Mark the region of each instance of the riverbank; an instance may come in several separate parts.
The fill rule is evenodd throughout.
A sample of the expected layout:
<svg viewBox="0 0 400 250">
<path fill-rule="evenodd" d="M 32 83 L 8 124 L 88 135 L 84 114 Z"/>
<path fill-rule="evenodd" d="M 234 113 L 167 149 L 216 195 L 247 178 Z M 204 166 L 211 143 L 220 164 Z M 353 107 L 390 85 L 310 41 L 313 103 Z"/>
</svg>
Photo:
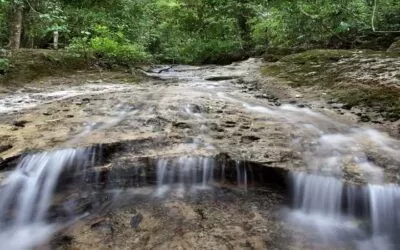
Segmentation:
<svg viewBox="0 0 400 250">
<path fill-rule="evenodd" d="M 400 133 L 400 58 L 397 53 L 362 50 L 311 50 L 305 52 L 284 56 L 276 62 L 269 63 L 261 69 L 265 77 L 263 88 L 266 93 L 274 94 L 274 89 L 288 89 L 288 91 L 297 91 L 302 100 L 310 101 L 317 100 L 325 100 L 326 105 L 336 110 L 337 114 L 343 114 L 347 110 L 358 116 L 360 122 L 373 124 L 377 127 L 383 127 L 394 136 L 398 137 Z"/>
</svg>

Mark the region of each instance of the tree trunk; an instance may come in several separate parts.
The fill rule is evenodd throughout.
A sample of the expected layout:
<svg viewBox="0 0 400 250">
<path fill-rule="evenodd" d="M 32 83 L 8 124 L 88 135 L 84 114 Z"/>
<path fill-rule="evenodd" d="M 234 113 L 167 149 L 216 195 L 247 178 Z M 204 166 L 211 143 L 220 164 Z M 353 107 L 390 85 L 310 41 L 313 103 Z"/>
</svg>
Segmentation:
<svg viewBox="0 0 400 250">
<path fill-rule="evenodd" d="M 56 50 L 58 50 L 59 44 L 59 31 L 53 31 L 53 48 Z"/>
<path fill-rule="evenodd" d="M 242 40 L 245 44 L 244 50 L 245 49 L 249 49 L 250 46 L 251 48 L 251 29 L 248 23 L 247 17 L 246 17 L 244 13 L 240 13 L 237 17 L 237 22 L 239 30 L 239 34 Z"/>
<path fill-rule="evenodd" d="M 23 12 L 23 5 L 21 4 L 16 4 L 18 5 L 14 6 L 13 13 L 13 17 L 11 30 L 10 45 L 11 50 L 18 50 L 20 47 L 22 30 Z"/>
<path fill-rule="evenodd" d="M 245 5 L 249 2 L 246 0 L 240 0 L 237 6 L 238 9 L 236 14 L 236 18 L 239 31 L 239 35 L 243 43 L 244 43 L 243 48 L 244 50 L 248 50 L 251 49 L 252 45 L 251 28 L 248 22 L 248 17 L 251 16 L 251 10 Z"/>
</svg>

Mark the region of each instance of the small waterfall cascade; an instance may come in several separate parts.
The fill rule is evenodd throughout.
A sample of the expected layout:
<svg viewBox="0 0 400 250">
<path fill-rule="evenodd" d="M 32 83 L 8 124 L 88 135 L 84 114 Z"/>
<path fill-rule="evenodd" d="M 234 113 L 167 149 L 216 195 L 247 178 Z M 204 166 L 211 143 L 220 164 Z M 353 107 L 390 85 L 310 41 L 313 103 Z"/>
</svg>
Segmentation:
<svg viewBox="0 0 400 250">
<path fill-rule="evenodd" d="M 307 214 L 317 214 L 321 216 L 325 216 L 334 218 L 338 218 L 341 216 L 341 212 L 343 191 L 343 183 L 332 177 L 323 177 L 315 175 L 310 175 L 303 173 L 292 174 L 293 188 L 293 196 L 294 200 L 293 204 L 294 208 L 299 210 Z"/>
<path fill-rule="evenodd" d="M 326 240 L 351 240 L 357 244 L 358 249 L 365 249 L 366 246 L 377 246 L 372 249 L 395 249 L 394 245 L 399 243 L 397 235 L 400 229 L 400 187 L 392 184 L 382 185 L 371 184 L 366 186 L 346 185 L 341 181 L 333 177 L 328 177 L 304 173 L 292 173 L 290 176 L 290 182 L 292 186 L 292 209 L 289 213 L 289 220 L 314 228 Z"/>
<path fill-rule="evenodd" d="M 94 152 L 93 149 L 64 149 L 59 151 L 39 153 L 25 156 L 16 167 L 2 183 L 0 191 L 0 239 L 3 249 L 30 249 L 38 245 L 46 242 L 57 230 L 57 225 L 48 221 L 48 213 L 53 201 L 53 196 L 59 181 L 65 171 L 84 171 L 87 166 L 93 163 Z"/>
<path fill-rule="evenodd" d="M 203 157 L 192 157 L 187 156 L 183 157 L 180 157 L 176 159 L 162 159 L 158 160 L 156 168 L 157 174 L 157 187 L 156 196 L 162 196 L 174 188 L 177 188 L 180 193 L 198 188 L 209 188 L 214 181 L 214 173 L 215 161 L 213 158 Z"/>
<path fill-rule="evenodd" d="M 236 172 L 237 184 L 238 187 L 242 187 L 247 193 L 248 187 L 248 171 L 245 163 L 244 161 L 242 165 L 238 159 L 235 164 L 236 168 Z"/>
<path fill-rule="evenodd" d="M 382 238 L 387 242 L 397 243 L 397 248 L 400 241 L 398 238 L 398 233 L 400 230 L 400 187 L 395 185 L 390 184 L 381 186 L 379 185 L 369 185 L 368 188 L 369 195 L 370 213 L 370 217 L 372 230 L 373 239 L 377 239 Z M 385 249 L 395 249 L 389 245 L 388 245 Z"/>
</svg>

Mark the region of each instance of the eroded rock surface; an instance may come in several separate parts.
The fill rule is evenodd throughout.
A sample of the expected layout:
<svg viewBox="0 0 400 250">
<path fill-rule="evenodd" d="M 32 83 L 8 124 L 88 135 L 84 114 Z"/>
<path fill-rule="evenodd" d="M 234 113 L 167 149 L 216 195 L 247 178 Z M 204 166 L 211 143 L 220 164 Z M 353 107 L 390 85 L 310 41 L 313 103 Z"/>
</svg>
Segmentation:
<svg viewBox="0 0 400 250">
<path fill-rule="evenodd" d="M 35 85 L 30 89 L 15 93 L 8 92 L 2 93 L 0 128 L 1 149 L 0 156 L 6 160 L 1 165 L 9 171 L 11 164 L 9 159 L 25 152 L 50 150 L 60 148 L 97 145 L 110 151 L 104 161 L 93 167 L 90 178 L 100 182 L 91 188 L 123 193 L 108 208 L 71 227 L 53 242 L 54 246 L 69 249 L 104 249 L 108 248 L 161 249 L 171 248 L 204 249 L 257 249 L 286 247 L 286 243 L 298 247 L 320 249 L 318 244 L 310 247 L 307 233 L 297 232 L 293 241 L 284 224 L 277 216 L 277 211 L 284 202 L 286 189 L 269 189 L 267 183 L 283 183 L 282 176 L 270 170 L 316 172 L 322 175 L 333 176 L 355 184 L 398 182 L 400 142 L 375 128 L 384 128 L 377 123 L 363 124 L 360 119 L 366 121 L 365 113 L 358 114 L 354 108 L 338 102 L 315 98 L 307 93 L 279 85 L 272 86 L 277 78 L 261 76 L 259 69 L 263 63 L 260 58 L 224 66 L 170 66 L 145 71 L 152 78 L 137 84 L 106 82 L 92 79 L 85 84 L 68 88 L 64 86 Z M 240 170 L 236 175 L 227 174 L 228 182 L 215 183 L 217 187 L 194 196 L 181 194 L 181 189 L 174 190 L 160 201 L 146 185 L 159 185 L 155 169 L 161 166 L 151 163 L 150 159 L 173 159 L 186 156 L 195 156 L 204 159 L 225 155 L 231 165 L 223 171 Z M 87 197 L 82 197 L 82 213 L 89 211 L 97 204 L 86 203 Z M 252 165 L 273 172 L 252 172 Z M 250 175 L 259 184 L 250 188 Z M 339 63 L 346 58 L 332 58 L 332 63 Z M 246 188 L 237 192 L 232 184 Z M 202 178 L 208 180 L 208 173 L 204 169 Z M 72 196 L 79 196 L 79 192 L 72 190 Z M 186 178 L 184 170 L 179 178 Z M 308 72 L 310 78 L 317 73 Z"/>
</svg>

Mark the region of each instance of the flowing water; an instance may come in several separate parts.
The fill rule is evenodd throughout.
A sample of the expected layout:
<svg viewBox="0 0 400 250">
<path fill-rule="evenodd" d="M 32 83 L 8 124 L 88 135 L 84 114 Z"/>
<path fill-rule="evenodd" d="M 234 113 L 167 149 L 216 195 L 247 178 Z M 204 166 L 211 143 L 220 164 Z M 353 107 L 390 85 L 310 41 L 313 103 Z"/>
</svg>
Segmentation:
<svg viewBox="0 0 400 250">
<path fill-rule="evenodd" d="M 372 249 L 396 249 L 399 243 L 397 236 L 400 224 L 399 221 L 400 217 L 400 190 L 398 186 L 393 184 L 383 185 L 376 185 L 370 184 L 366 186 L 360 186 L 348 185 L 335 178 L 302 173 L 292 173 L 291 177 L 293 201 L 288 216 L 289 220 L 293 223 L 299 223 L 316 231 L 325 241 L 352 241 L 360 249 L 365 249 L 369 247 Z"/>
<path fill-rule="evenodd" d="M 371 128 L 363 128 L 342 122 L 309 108 L 302 108 L 287 104 L 279 106 L 254 98 L 233 86 L 234 79 L 255 73 L 259 62 L 252 59 L 244 63 L 223 67 L 205 67 L 179 66 L 156 69 L 150 74 L 178 84 L 168 87 L 152 87 L 158 106 L 150 101 L 149 95 L 143 95 L 141 101 L 150 103 L 142 111 L 139 106 L 134 108 L 128 103 L 111 107 L 97 107 L 112 114 L 113 119 L 108 118 L 100 123 L 93 123 L 89 120 L 81 132 L 65 142 L 67 146 L 76 144 L 93 133 L 118 128 L 117 132 L 123 134 L 135 128 L 134 119 L 144 119 L 150 121 L 161 113 L 166 116 L 172 113 L 170 121 L 182 116 L 194 124 L 196 135 L 190 135 L 190 123 L 175 123 L 183 128 L 178 136 L 190 138 L 177 157 L 160 157 L 155 163 L 155 191 L 149 196 L 158 198 L 168 196 L 182 198 L 188 193 L 195 193 L 199 190 L 211 192 L 216 185 L 228 179 L 246 192 L 251 192 L 254 181 L 258 175 L 244 160 L 252 160 L 251 155 L 242 149 L 235 151 L 237 145 L 227 139 L 227 144 L 214 143 L 211 135 L 214 120 L 194 102 L 211 102 L 209 109 L 219 104 L 224 108 L 233 106 L 231 113 L 237 112 L 265 122 L 265 127 L 272 123 L 285 128 L 291 143 L 282 147 L 290 147 L 302 161 L 300 168 L 291 166 L 286 169 L 291 171 L 288 177 L 290 202 L 282 214 L 291 226 L 303 228 L 315 236 L 316 241 L 336 245 L 350 246 L 360 249 L 397 249 L 400 244 L 396 236 L 400 228 L 400 187 L 396 184 L 389 184 L 398 177 L 388 176 L 385 170 L 397 169 L 400 165 L 400 143 L 386 134 Z M 51 218 L 50 213 L 56 199 L 59 186 L 65 176 L 75 172 L 69 180 L 84 187 L 86 169 L 95 165 L 96 158 L 100 157 L 92 148 L 84 149 L 69 149 L 26 155 L 2 183 L 0 194 L 0 239 L 3 249 L 29 249 L 47 242 L 60 229 L 85 215 L 74 211 L 65 200 L 62 213 L 70 215 L 61 222 Z M 24 109 L 48 102 L 52 102 L 94 91 L 98 94 L 112 90 L 122 92 L 131 87 L 107 85 L 103 88 L 90 86 L 82 90 L 75 88 L 67 92 L 19 94 L 0 102 L 0 113 Z M 225 173 L 231 170 L 211 156 L 199 156 L 230 149 L 236 153 L 235 164 L 229 167 L 234 169 L 234 177 Z M 223 81 L 211 81 L 217 75 Z M 20 100 L 25 104 L 12 105 Z M 230 121 L 229 126 L 233 127 L 236 121 Z M 259 148 L 256 154 L 265 154 Z M 255 141 L 260 140 L 254 136 L 249 138 Z M 133 91 L 127 95 L 140 94 Z M 140 171 L 135 176 L 143 177 Z M 223 120 L 225 114 L 217 116 Z M 105 173 L 110 170 L 103 168 Z M 172 133 L 168 128 L 166 133 Z"/>
<path fill-rule="evenodd" d="M 0 192 L 0 239 L 2 243 L 1 249 L 27 249 L 45 243 L 54 234 L 59 230 L 61 225 L 48 222 L 49 209 L 53 203 L 53 196 L 61 175 L 67 171 L 79 173 L 85 170 L 88 166 L 93 165 L 93 160 L 94 152 L 90 149 L 65 149 L 52 152 L 39 153 L 25 156 L 20 162 L 14 171 L 3 181 Z M 72 220 L 81 215 L 73 215 Z"/>
<path fill-rule="evenodd" d="M 162 196 L 171 191 L 176 190 L 179 196 L 182 196 L 187 191 L 194 191 L 197 189 L 204 189 L 208 188 L 213 184 L 214 178 L 213 176 L 214 172 L 214 159 L 203 157 L 180 157 L 180 158 L 171 160 L 165 159 L 159 160 L 157 164 L 157 187 L 156 196 Z"/>
<path fill-rule="evenodd" d="M 325 242 L 350 244 L 359 249 L 397 249 L 398 244 L 396 234 L 400 226 L 399 218 L 400 214 L 399 186 L 387 183 L 383 169 L 390 167 L 397 168 L 400 163 L 400 142 L 374 129 L 350 126 L 307 108 L 301 108 L 288 104 L 277 107 L 261 105 L 254 100 L 250 103 L 235 93 L 229 94 L 225 91 L 221 91 L 221 85 L 207 85 L 218 89 L 214 97 L 242 106 L 250 112 L 257 113 L 276 120 L 280 120 L 295 131 L 291 146 L 300 153 L 306 168 L 311 173 L 301 172 L 291 172 L 289 179 L 291 190 L 292 204 L 285 214 L 288 221 L 317 233 L 319 238 Z M 185 69 L 170 71 L 166 77 L 175 77 L 192 80 L 201 77 L 199 70 L 192 70 L 190 75 L 182 75 Z M 347 184 L 342 180 L 347 174 L 355 172 L 366 184 Z M 242 171 L 236 163 L 237 181 L 239 185 L 243 184 L 247 188 L 247 176 L 246 167 Z M 387 159 L 383 164 L 375 161 L 373 156 L 383 156 Z"/>
</svg>

